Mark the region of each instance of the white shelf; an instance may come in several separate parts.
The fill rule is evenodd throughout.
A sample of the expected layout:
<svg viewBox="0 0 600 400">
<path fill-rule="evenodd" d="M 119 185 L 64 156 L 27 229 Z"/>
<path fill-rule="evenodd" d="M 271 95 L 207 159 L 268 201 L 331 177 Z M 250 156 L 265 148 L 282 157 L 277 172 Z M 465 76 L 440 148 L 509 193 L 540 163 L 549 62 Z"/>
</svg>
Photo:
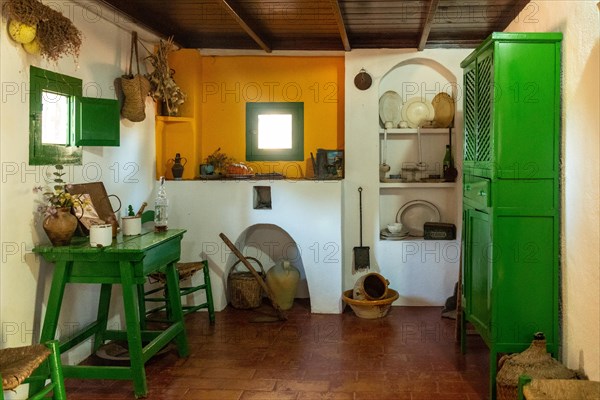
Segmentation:
<svg viewBox="0 0 600 400">
<path fill-rule="evenodd" d="M 417 135 L 417 128 L 392 128 L 387 130 L 387 135 Z M 453 128 L 420 128 L 421 134 L 448 134 L 450 129 L 455 129 Z M 386 129 L 380 127 L 379 131 L 380 135 L 384 135 L 386 130 Z"/>
<path fill-rule="evenodd" d="M 398 182 L 393 180 L 389 180 L 389 182 L 380 182 L 380 189 L 405 188 L 453 188 L 457 186 L 456 182 Z"/>
</svg>

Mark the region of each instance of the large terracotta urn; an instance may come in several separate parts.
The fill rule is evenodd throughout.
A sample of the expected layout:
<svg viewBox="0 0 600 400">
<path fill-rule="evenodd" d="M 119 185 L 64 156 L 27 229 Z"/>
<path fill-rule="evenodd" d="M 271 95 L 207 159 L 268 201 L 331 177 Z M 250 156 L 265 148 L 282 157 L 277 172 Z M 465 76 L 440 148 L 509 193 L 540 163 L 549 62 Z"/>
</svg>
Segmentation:
<svg viewBox="0 0 600 400">
<path fill-rule="evenodd" d="M 78 223 L 77 218 L 71 213 L 69 208 L 58 208 L 56 214 L 46 217 L 43 222 L 43 228 L 51 242 L 55 246 L 62 246 L 69 245 Z"/>
</svg>

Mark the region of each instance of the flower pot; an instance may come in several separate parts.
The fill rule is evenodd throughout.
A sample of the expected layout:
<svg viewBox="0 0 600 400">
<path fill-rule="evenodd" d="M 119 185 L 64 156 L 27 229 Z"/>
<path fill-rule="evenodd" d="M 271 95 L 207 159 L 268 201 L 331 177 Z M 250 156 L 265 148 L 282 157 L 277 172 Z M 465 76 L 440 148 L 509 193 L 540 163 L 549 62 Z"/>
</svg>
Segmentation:
<svg viewBox="0 0 600 400">
<path fill-rule="evenodd" d="M 43 224 L 43 228 L 51 242 L 55 246 L 62 246 L 69 245 L 73 235 L 77 227 L 78 222 L 76 217 L 70 213 L 70 208 L 59 208 L 55 215 L 51 215 L 45 218 Z"/>
</svg>

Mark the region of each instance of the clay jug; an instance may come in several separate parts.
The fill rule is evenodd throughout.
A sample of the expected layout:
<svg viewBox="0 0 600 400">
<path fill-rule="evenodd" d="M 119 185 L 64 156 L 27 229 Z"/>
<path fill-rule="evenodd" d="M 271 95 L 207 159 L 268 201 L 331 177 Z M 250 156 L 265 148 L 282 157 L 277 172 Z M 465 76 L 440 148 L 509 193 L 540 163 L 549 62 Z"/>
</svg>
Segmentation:
<svg viewBox="0 0 600 400">
<path fill-rule="evenodd" d="M 291 308 L 295 297 L 300 277 L 299 271 L 287 260 L 282 260 L 267 271 L 266 277 L 266 281 L 272 291 L 277 303 L 282 310 L 287 310 Z"/>
<path fill-rule="evenodd" d="M 381 275 L 377 273 L 368 273 L 357 280 L 354 286 L 353 293 L 353 298 L 356 300 L 378 300 L 385 299 L 388 292 L 389 281 Z"/>
<path fill-rule="evenodd" d="M 176 154 L 175 158 L 170 160 L 173 164 L 171 168 L 172 173 L 175 180 L 180 180 L 182 177 L 184 171 L 184 167 L 188 160 L 184 157 L 180 157 L 180 153 L 176 153 Z"/>
<path fill-rule="evenodd" d="M 73 235 L 77 227 L 78 221 L 76 217 L 70 213 L 70 208 L 59 208 L 55 215 L 51 215 L 45 218 L 43 222 L 43 228 L 51 242 L 55 246 L 62 246 L 69 245 Z"/>
</svg>

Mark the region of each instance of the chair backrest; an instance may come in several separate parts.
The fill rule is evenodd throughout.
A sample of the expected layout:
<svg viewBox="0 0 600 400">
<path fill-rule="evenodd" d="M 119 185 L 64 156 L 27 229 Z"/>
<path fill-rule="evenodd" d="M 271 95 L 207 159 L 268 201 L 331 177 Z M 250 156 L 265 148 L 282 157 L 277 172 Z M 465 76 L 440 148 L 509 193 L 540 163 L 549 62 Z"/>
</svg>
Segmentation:
<svg viewBox="0 0 600 400">
<path fill-rule="evenodd" d="M 142 213 L 141 220 L 142 224 L 143 224 L 147 222 L 155 221 L 154 220 L 155 213 L 154 210 L 147 210 Z"/>
</svg>

